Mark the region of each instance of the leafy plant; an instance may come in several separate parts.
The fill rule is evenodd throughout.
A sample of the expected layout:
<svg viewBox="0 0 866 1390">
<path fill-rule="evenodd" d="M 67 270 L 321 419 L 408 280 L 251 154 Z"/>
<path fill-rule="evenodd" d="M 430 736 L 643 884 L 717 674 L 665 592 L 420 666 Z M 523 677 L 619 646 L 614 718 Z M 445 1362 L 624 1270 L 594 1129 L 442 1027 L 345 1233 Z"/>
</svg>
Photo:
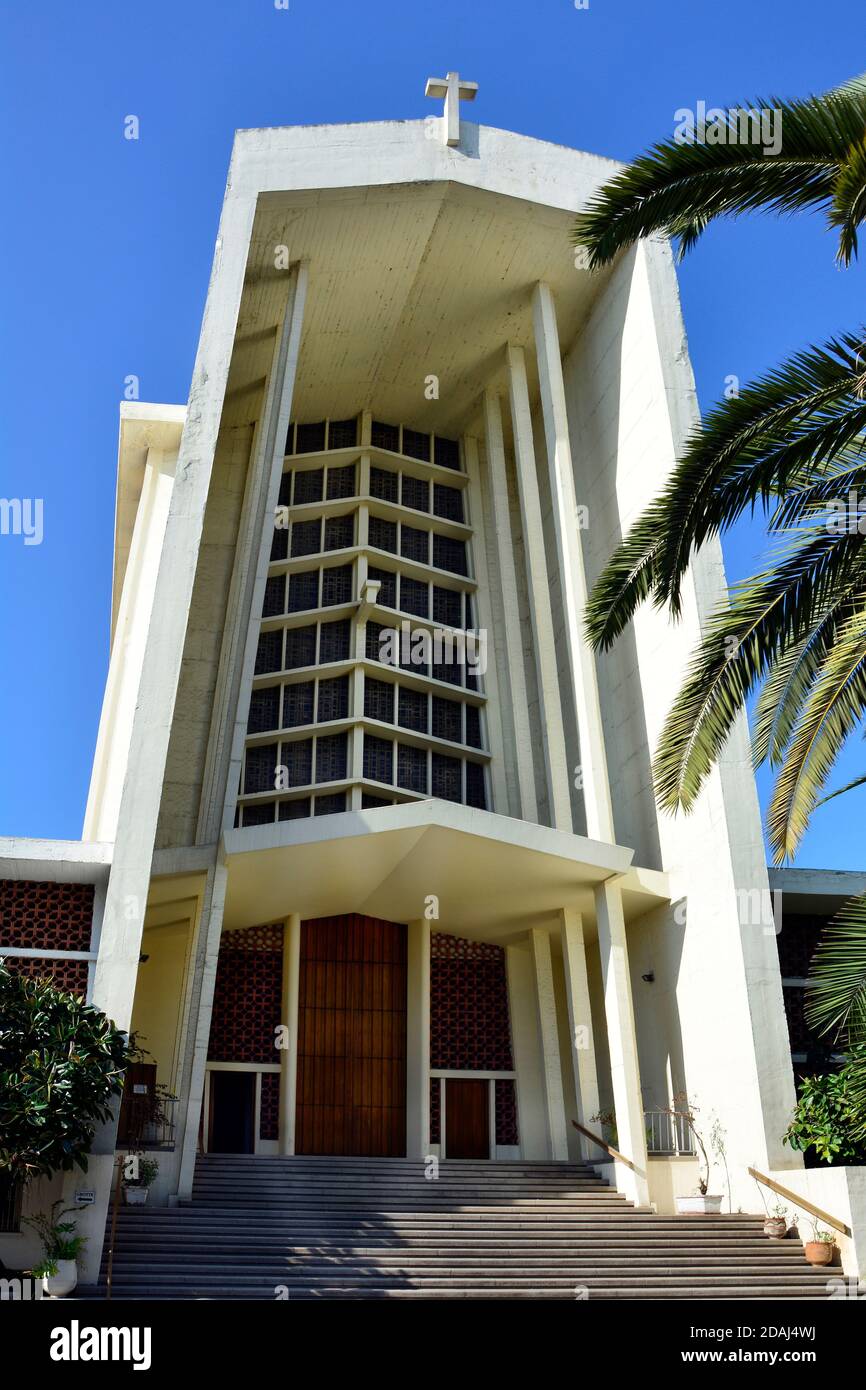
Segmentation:
<svg viewBox="0 0 866 1390">
<path fill-rule="evenodd" d="M 62 1205 L 62 1198 L 52 1205 L 49 1212 L 24 1217 L 23 1222 L 35 1229 L 42 1242 L 44 1259 L 30 1271 L 36 1278 L 57 1275 L 58 1263 L 63 1260 L 75 1260 L 87 1244 L 87 1237 L 75 1235 L 75 1222 L 63 1222 L 63 1217 L 82 1208 L 76 1207 L 58 1210 Z"/>
<path fill-rule="evenodd" d="M 159 1164 L 157 1160 L 147 1157 L 142 1154 L 129 1154 L 126 1159 L 134 1159 L 133 1176 L 124 1177 L 124 1186 L 141 1187 L 149 1188 L 155 1180 L 159 1171 Z"/>
<path fill-rule="evenodd" d="M 657 800 L 664 810 L 689 812 L 751 696 L 758 692 L 754 724 L 754 756 L 777 772 L 768 815 L 768 832 L 776 863 L 793 855 L 817 805 L 866 782 L 865 774 L 828 795 L 822 794 L 844 741 L 863 724 L 866 696 L 866 521 L 852 498 L 866 498 L 866 330 L 860 328 L 807 348 L 714 408 L 691 434 L 663 492 L 649 504 L 609 559 L 588 598 L 586 623 L 590 642 L 598 649 L 609 648 L 645 600 L 680 617 L 683 580 L 695 550 L 733 525 L 746 512 L 763 511 L 775 542 L 764 570 L 735 587 L 706 621 L 685 680 L 665 721 L 653 764 Z M 606 183 L 576 222 L 574 238 L 593 269 L 605 265 L 641 238 L 661 233 L 676 237 L 683 255 L 712 221 L 752 211 L 821 211 L 838 238 L 837 260 L 845 267 L 857 257 L 859 230 L 866 218 L 866 75 L 827 93 L 802 100 L 740 103 L 730 111 L 773 109 L 784 132 L 782 149 L 771 156 L 759 142 L 660 142 Z M 846 906 L 821 944 L 809 982 L 810 1024 L 852 1046 L 866 1041 L 866 901 L 865 897 Z M 853 1052 L 849 1087 L 866 1137 L 866 1061 Z"/>
<path fill-rule="evenodd" d="M 797 1109 L 783 1140 L 794 1149 L 805 1153 L 811 1150 L 823 1163 L 866 1163 L 866 1144 L 862 1137 L 862 1115 L 858 1111 L 851 1085 L 852 1075 L 858 1076 L 863 1063 L 863 1057 L 845 1063 L 837 1072 L 805 1078 L 800 1082 Z"/>
<path fill-rule="evenodd" d="M 0 1170 L 6 1170 L 15 1182 L 74 1168 L 87 1169 L 87 1156 L 97 1124 L 112 1119 L 111 1100 L 121 1093 L 124 1070 L 129 1058 L 126 1038 L 104 1014 L 46 980 L 33 980 L 11 972 L 0 962 Z"/>
<path fill-rule="evenodd" d="M 662 1107 L 662 1113 L 668 1114 L 675 1120 L 682 1120 L 693 1137 L 699 1154 L 700 1169 L 698 1187 L 700 1195 L 705 1196 L 709 1188 L 709 1181 L 712 1165 L 705 1142 L 697 1126 L 698 1106 L 689 1102 L 686 1092 L 678 1092 L 672 1098 L 671 1107 Z M 725 1132 L 718 1119 L 712 1133 L 711 1144 L 717 1156 L 725 1157 Z"/>
</svg>

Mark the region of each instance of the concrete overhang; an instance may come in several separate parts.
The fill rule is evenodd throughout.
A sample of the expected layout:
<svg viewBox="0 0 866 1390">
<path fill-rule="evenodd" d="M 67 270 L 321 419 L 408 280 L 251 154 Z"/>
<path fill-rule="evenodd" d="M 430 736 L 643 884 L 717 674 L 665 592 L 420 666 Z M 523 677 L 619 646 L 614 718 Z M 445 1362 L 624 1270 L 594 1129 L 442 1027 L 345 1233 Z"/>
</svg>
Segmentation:
<svg viewBox="0 0 866 1390">
<path fill-rule="evenodd" d="M 866 872 L 785 867 L 779 868 L 768 869 L 769 885 L 772 892 L 782 894 L 782 911 L 798 915 L 830 915 L 836 912 L 847 899 L 866 893 Z"/>
<path fill-rule="evenodd" d="M 503 345 L 526 347 L 531 394 L 537 394 L 530 292 L 539 279 L 549 283 L 556 298 L 561 341 L 566 352 L 611 272 L 590 273 L 576 264 L 571 235 L 575 214 L 618 166 L 614 162 L 546 142 L 463 122 L 461 147 L 450 150 L 432 135 L 425 121 L 239 131 L 235 138 L 228 198 L 249 201 L 254 209 L 226 406 L 233 424 L 254 418 L 286 298 L 287 265 L 302 259 L 309 263 L 309 284 L 295 393 L 295 412 L 298 419 L 344 418 L 371 404 L 382 418 L 454 435 L 474 427 L 481 391 L 505 383 Z M 424 392 L 430 375 L 438 377 L 438 392 Z"/>
<path fill-rule="evenodd" d="M 118 451 L 112 596 L 111 633 L 113 637 L 149 449 L 178 450 L 187 406 L 134 401 L 121 403 Z"/>
<path fill-rule="evenodd" d="M 439 899 L 435 930 L 503 943 L 519 938 L 529 926 L 554 927 L 560 907 L 579 909 L 593 933 L 595 921 L 593 889 L 610 877 L 621 877 L 626 915 L 637 917 L 668 898 L 665 876 L 631 868 L 632 850 L 434 799 L 417 803 L 226 832 L 223 847 L 228 874 L 224 927 L 233 928 L 280 919 L 295 911 L 305 919 L 355 912 L 399 922 L 423 917 L 427 898 Z"/>
<path fill-rule="evenodd" d="M 107 881 L 110 869 L 113 845 L 103 842 L 55 840 L 19 837 L 0 837 L 0 877 L 14 881 L 100 883 Z"/>
</svg>

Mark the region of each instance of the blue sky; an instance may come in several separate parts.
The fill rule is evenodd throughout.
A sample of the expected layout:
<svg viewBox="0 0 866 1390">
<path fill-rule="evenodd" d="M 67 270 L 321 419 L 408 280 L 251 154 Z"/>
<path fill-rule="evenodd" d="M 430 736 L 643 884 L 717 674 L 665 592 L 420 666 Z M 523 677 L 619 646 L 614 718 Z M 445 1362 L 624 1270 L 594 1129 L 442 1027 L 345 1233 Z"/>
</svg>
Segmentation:
<svg viewBox="0 0 866 1390">
<path fill-rule="evenodd" d="M 0 229 L 3 334 L 0 379 L 0 496 L 44 498 L 44 541 L 26 548 L 19 537 L 0 537 L 3 634 L 0 692 L 0 834 L 76 837 L 80 834 L 107 660 L 118 405 L 127 374 L 139 376 L 142 399 L 181 403 L 187 396 L 234 128 L 424 116 L 434 109 L 424 96 L 425 79 L 455 68 L 481 85 L 472 119 L 622 159 L 672 131 L 676 108 L 820 91 L 853 76 L 865 50 L 866 21 L 852 0 L 787 0 L 757 7 L 753 0 L 687 7 L 644 0 L 592 0 L 584 11 L 568 0 L 438 0 L 434 6 L 398 0 L 290 0 L 286 11 L 267 0 L 170 0 L 76 6 L 45 0 L 37 5 L 2 7 L 0 43 L 6 62 L 0 89 L 6 211 Z M 681 269 L 683 305 L 702 407 L 719 396 L 730 373 L 746 381 L 798 347 L 858 325 L 866 288 L 863 269 L 836 270 L 833 241 L 818 218 L 784 222 L 756 218 L 714 229 Z M 833 867 L 863 868 L 860 826 L 866 792 L 857 792 L 820 811 L 796 862 Z M 730 578 L 754 570 L 762 545 L 761 528 L 743 523 L 725 543 Z M 858 740 L 840 767 L 834 785 L 866 768 L 866 749 Z M 140 140 L 123 139 L 124 118 L 133 113 L 140 121 Z"/>
</svg>

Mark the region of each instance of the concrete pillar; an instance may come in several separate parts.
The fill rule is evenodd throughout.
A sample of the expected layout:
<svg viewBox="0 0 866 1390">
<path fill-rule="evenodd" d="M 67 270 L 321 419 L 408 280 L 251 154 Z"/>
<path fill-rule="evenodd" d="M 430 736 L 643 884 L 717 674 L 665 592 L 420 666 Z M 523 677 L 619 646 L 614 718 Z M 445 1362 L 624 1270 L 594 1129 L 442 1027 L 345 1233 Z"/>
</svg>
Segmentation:
<svg viewBox="0 0 866 1390">
<path fill-rule="evenodd" d="M 517 802 L 512 812 L 520 818 L 537 823 L 538 817 L 526 682 L 522 654 L 523 646 L 509 501 L 500 399 L 493 390 L 486 390 L 484 397 L 485 438 L 490 499 L 493 516 L 500 594 L 504 620 L 504 630 L 500 641 L 491 644 L 492 653 L 502 652 L 501 686 L 504 715 L 511 721 L 517 774 Z"/>
<path fill-rule="evenodd" d="M 573 909 L 563 909 L 560 914 L 564 972 L 578 1122 L 599 1133 L 594 1117 L 600 1112 L 596 1054 L 593 1033 L 582 916 Z M 603 1151 L 581 1134 L 580 1147 L 582 1156 L 589 1161 L 599 1162 L 604 1159 Z"/>
<path fill-rule="evenodd" d="M 430 969 L 431 925 L 426 918 L 408 923 L 407 999 L 407 1157 L 422 1160 L 429 1154 L 430 1025 Z"/>
<path fill-rule="evenodd" d="M 534 967 L 538 1025 L 541 1048 L 548 1130 L 549 1156 L 554 1160 L 568 1160 L 568 1144 L 552 965 L 549 934 L 541 929 L 533 928 L 529 933 Z"/>
<path fill-rule="evenodd" d="M 638 1204 L 645 1205 L 649 1201 L 646 1139 L 625 927 L 620 886 L 617 881 L 608 880 L 594 890 L 604 994 L 611 1076 L 617 1131 L 616 1148 L 634 1164 L 634 1170 L 616 1162 L 617 1188 Z"/>
<path fill-rule="evenodd" d="M 484 691 L 488 698 L 484 713 L 492 758 L 490 773 L 493 811 L 503 814 L 509 814 L 509 805 L 502 726 L 503 705 L 500 694 L 491 604 L 491 587 L 488 571 L 486 542 L 477 438 L 466 435 L 463 440 L 463 451 L 469 486 L 464 495 L 469 504 L 466 510 L 467 523 L 472 526 L 474 534 L 473 550 L 475 575 L 479 586 L 475 598 L 477 627 L 487 634 L 487 669 L 483 677 Z"/>
<path fill-rule="evenodd" d="M 281 1021 L 287 1029 L 286 1046 L 281 1053 L 279 1124 L 280 1154 L 291 1155 L 295 1152 L 299 995 L 300 949 L 301 926 L 299 914 L 292 914 L 284 923 Z"/>
<path fill-rule="evenodd" d="M 540 282 L 533 293 L 533 315 L 557 557 L 564 612 L 566 639 L 579 735 L 582 784 L 588 835 L 603 842 L 616 842 L 594 655 L 583 635 L 587 591 L 580 522 L 578 517 L 558 331 L 553 298 L 549 286 Z"/>
<path fill-rule="evenodd" d="M 525 361 L 523 349 L 508 345 L 507 354 L 515 455 L 519 489 L 532 630 L 538 679 L 541 724 L 545 732 L 543 744 L 547 777 L 551 824 L 554 828 L 572 832 L 573 826 L 570 798 L 569 761 L 565 739 L 554 638 L 554 628 L 550 597 Z"/>
<path fill-rule="evenodd" d="M 189 1090 L 183 1116 L 183 1134 L 177 1196 L 184 1201 L 191 1197 L 206 1078 L 207 1056 L 227 882 L 227 870 L 224 863 L 218 863 L 208 873 L 199 932 L 204 933 L 202 953 L 196 953 L 200 978 L 194 1015 L 193 1051 L 189 1073 Z"/>
</svg>

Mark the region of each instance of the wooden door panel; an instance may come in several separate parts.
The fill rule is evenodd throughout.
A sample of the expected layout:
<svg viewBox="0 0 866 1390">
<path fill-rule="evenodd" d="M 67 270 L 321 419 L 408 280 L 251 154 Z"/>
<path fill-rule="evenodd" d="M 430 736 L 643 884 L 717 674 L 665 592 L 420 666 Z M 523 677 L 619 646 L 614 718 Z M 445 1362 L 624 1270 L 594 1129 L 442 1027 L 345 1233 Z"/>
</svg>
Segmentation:
<svg viewBox="0 0 866 1390">
<path fill-rule="evenodd" d="M 453 1158 L 490 1158 L 489 1106 L 489 1083 L 485 1080 L 446 1078 L 446 1111 L 445 1124 L 446 1156 Z"/>
<path fill-rule="evenodd" d="M 299 1000 L 296 1149 L 297 1153 L 405 1155 L 407 927 L 358 916 L 302 923 Z"/>
</svg>

